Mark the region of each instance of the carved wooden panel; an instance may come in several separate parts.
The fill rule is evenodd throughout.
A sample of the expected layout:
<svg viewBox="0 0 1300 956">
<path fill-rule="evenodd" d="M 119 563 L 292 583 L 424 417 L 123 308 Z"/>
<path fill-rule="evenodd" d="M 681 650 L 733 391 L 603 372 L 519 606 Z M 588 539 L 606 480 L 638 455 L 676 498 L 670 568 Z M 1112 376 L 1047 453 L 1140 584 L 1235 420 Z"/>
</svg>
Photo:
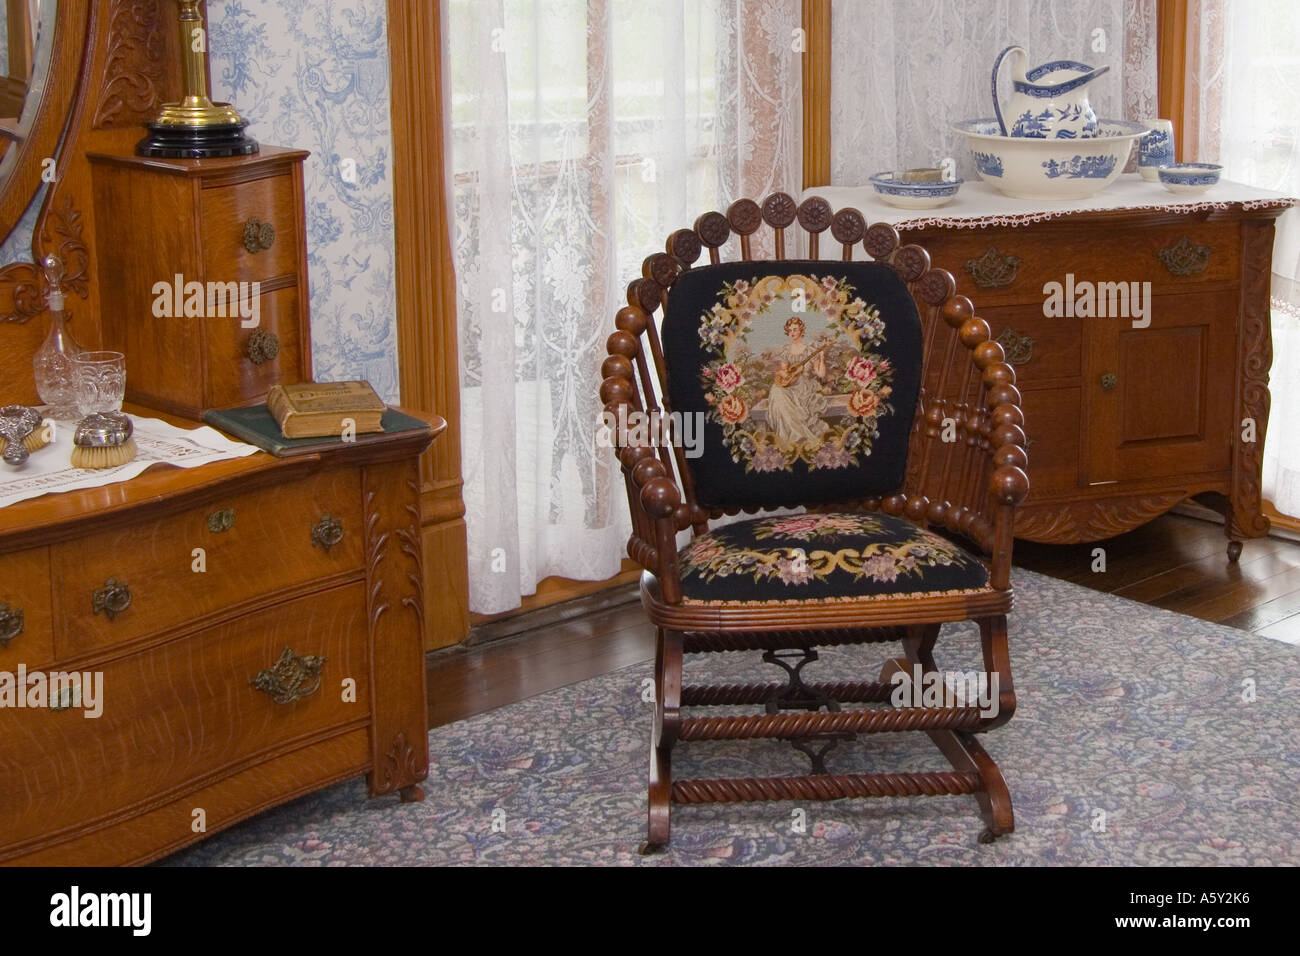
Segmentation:
<svg viewBox="0 0 1300 956">
<path fill-rule="evenodd" d="M 175 6 L 162 0 L 109 0 L 105 65 L 99 86 L 93 123 L 96 129 L 137 127 L 152 119 L 164 101 L 163 85 L 167 74 L 167 40 L 165 12 L 175 14 L 169 8 Z"/>
<path fill-rule="evenodd" d="M 367 586 L 367 615 L 372 647 L 371 682 L 386 689 L 373 697 L 373 770 L 369 779 L 372 794 L 404 790 L 404 797 L 418 797 L 417 783 L 428 777 L 427 722 L 423 711 L 409 706 L 413 700 L 425 701 L 425 676 L 423 650 L 423 575 L 418 470 L 413 460 L 368 466 L 363 473 L 364 548 Z"/>
<path fill-rule="evenodd" d="M 1233 431 L 1232 480 L 1230 530 L 1245 536 L 1259 536 L 1267 533 L 1271 523 L 1261 512 L 1261 481 L 1263 448 L 1270 410 L 1268 383 L 1272 359 L 1270 303 L 1271 255 L 1275 227 L 1272 220 L 1243 222 L 1242 256 L 1244 263 L 1241 293 L 1241 324 L 1238 359 L 1240 389 Z M 1244 440 L 1248 418 L 1254 425 L 1253 441 Z"/>
<path fill-rule="evenodd" d="M 1182 490 L 1142 496 L 1086 500 L 1060 505 L 1022 505 L 1016 514 L 1015 531 L 1017 537 L 1048 543 L 1071 543 L 1104 539 L 1133 529 L 1168 511 L 1188 496 Z"/>
</svg>

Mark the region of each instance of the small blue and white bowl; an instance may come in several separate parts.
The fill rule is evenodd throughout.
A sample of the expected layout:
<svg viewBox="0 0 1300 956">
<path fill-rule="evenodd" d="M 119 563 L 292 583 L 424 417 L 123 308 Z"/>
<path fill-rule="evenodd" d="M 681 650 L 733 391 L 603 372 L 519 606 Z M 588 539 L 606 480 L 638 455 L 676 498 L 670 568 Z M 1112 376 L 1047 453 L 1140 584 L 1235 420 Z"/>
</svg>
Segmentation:
<svg viewBox="0 0 1300 956">
<path fill-rule="evenodd" d="M 1177 163 L 1161 166 L 1158 170 L 1159 179 L 1166 189 L 1175 193 L 1199 193 L 1207 190 L 1218 183 L 1222 169 L 1221 165 L 1205 163 Z"/>
<path fill-rule="evenodd" d="M 884 171 L 871 176 L 870 180 L 880 198 L 885 202 L 897 207 L 911 209 L 928 209 L 944 205 L 952 200 L 962 183 L 962 179 L 945 180 L 941 168 L 925 168 L 896 171 Z"/>
</svg>

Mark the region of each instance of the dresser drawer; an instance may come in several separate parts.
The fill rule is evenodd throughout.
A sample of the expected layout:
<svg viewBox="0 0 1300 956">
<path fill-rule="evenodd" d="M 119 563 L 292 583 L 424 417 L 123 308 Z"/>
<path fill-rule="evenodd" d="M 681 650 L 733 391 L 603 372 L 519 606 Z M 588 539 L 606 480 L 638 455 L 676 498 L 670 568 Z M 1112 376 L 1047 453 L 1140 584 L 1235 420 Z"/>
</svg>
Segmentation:
<svg viewBox="0 0 1300 956">
<path fill-rule="evenodd" d="M 42 547 L 28 551 L 0 556 L 0 671 L 13 672 L 20 662 L 30 668 L 43 666 L 54 658 L 49 555 L 47 548 Z"/>
<path fill-rule="evenodd" d="M 916 240 L 930 251 L 933 264 L 954 273 L 959 292 L 971 298 L 978 311 L 994 305 L 1044 303 L 1048 296 L 1044 289 L 1048 283 L 1060 283 L 1064 299 L 1068 273 L 1077 287 L 1073 302 L 1080 305 L 1081 281 L 1096 284 L 1151 281 L 1153 292 L 1180 292 L 1201 284 L 1236 282 L 1240 263 L 1240 234 L 1237 222 L 1199 222 L 1137 229 L 1119 226 L 1109 230 L 1058 226 L 991 231 L 968 235 L 943 234 Z M 1093 317 L 1101 315 L 1098 306 L 1092 306 Z"/>
<path fill-rule="evenodd" d="M 51 547 L 51 569 L 60 586 L 55 596 L 56 646 L 60 659 L 143 637 L 287 587 L 362 567 L 362 533 L 359 473 L 353 469 L 336 469 L 282 486 L 227 497 L 167 518 L 92 535 Z M 112 590 L 115 586 L 129 589 L 129 605 L 123 609 Z"/>
<path fill-rule="evenodd" d="M 201 190 L 200 219 L 203 236 L 203 260 L 207 281 L 264 281 L 274 277 L 295 274 L 298 270 L 298 220 L 293 177 L 287 173 L 230 185 L 207 187 Z"/>
<path fill-rule="evenodd" d="M 21 844 L 76 820 L 73 830 L 141 803 L 162 801 L 262 756 L 285 752 L 315 741 L 331 729 L 365 725 L 370 709 L 365 585 L 358 582 L 254 614 L 107 664 L 102 670 L 102 713 L 91 719 L 83 709 L 0 709 L 0 770 L 7 783 L 0 791 L 0 817 L 5 823 L 5 844 Z M 251 684 L 275 665 L 287 648 L 295 655 L 322 658 L 317 674 L 302 671 L 295 700 L 273 700 L 296 676 L 286 664 L 280 683 L 264 677 L 261 690 Z"/>
<path fill-rule="evenodd" d="M 205 359 L 207 366 L 207 390 L 205 406 L 211 408 L 226 408 L 250 404 L 264 400 L 271 386 L 280 383 L 294 383 L 306 379 L 300 362 L 301 346 L 299 331 L 301 315 L 299 289 L 295 286 L 261 294 L 258 300 L 260 310 L 258 326 L 244 329 L 238 319 L 207 319 L 205 331 Z"/>
<path fill-rule="evenodd" d="M 1041 306 L 1010 306 L 979 311 L 980 316 L 988 322 L 993 338 L 1003 346 L 1007 361 L 1014 367 L 1018 382 L 1031 382 L 1077 378 L 1083 374 L 1082 319 L 1044 317 Z"/>
</svg>

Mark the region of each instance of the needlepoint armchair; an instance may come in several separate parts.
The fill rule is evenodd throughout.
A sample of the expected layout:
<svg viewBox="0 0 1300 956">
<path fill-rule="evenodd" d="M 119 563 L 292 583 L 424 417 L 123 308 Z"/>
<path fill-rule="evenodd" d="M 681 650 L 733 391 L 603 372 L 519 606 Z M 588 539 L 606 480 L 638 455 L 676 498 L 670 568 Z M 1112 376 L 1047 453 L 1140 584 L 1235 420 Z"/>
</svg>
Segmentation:
<svg viewBox="0 0 1300 956">
<path fill-rule="evenodd" d="M 627 553 L 643 568 L 642 602 L 657 631 L 646 853 L 668 844 L 670 804 L 915 795 L 975 795 L 985 822 L 981 843 L 1013 831 L 1012 805 L 1002 773 L 974 736 L 1009 721 L 1015 706 L 1007 643 L 1014 508 L 1028 494 L 1024 423 L 1014 371 L 950 275 L 885 222 L 868 226 L 859 211 L 776 193 L 760 204 L 745 198 L 670 235 L 665 252 L 649 256 L 617 315 L 602 367 L 601 403 L 617 420 L 631 412 L 700 416 L 705 437 L 698 455 L 630 432 L 615 437 L 633 518 Z M 932 652 L 944 622 L 977 621 L 987 686 L 996 688 L 996 707 L 889 705 L 900 674 L 941 677 Z M 672 750 L 679 741 L 785 738 L 809 755 L 811 773 L 788 776 L 681 780 L 672 778 Z M 824 752 L 840 736 L 924 730 L 954 768 L 945 772 L 831 773 Z M 784 683 L 682 685 L 683 654 L 754 650 L 789 674 Z M 821 646 L 897 641 L 903 654 L 886 661 L 874 681 L 847 674 L 828 682 L 807 682 L 800 673 Z M 808 259 L 786 259 L 787 233 L 796 223 L 807 234 Z M 762 704 L 755 714 L 686 715 L 684 708 Z M 752 517 L 710 528 L 712 519 L 799 506 L 805 514 Z M 772 258 L 754 259 L 754 236 L 765 223 Z M 840 258 L 820 259 L 819 244 L 828 229 Z M 736 235 L 741 260 L 722 263 L 720 249 Z M 852 260 L 859 243 L 870 260 Z"/>
</svg>

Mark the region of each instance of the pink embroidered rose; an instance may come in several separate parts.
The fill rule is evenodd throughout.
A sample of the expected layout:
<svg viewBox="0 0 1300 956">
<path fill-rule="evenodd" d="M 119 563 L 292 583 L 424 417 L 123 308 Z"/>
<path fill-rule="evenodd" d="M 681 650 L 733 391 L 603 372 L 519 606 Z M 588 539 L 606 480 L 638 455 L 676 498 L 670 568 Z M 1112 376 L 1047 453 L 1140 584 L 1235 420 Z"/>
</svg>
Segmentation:
<svg viewBox="0 0 1300 956">
<path fill-rule="evenodd" d="M 859 356 L 852 359 L 846 369 L 846 376 L 852 381 L 861 386 L 868 386 L 878 376 L 878 369 L 875 363 L 869 359 Z"/>
<path fill-rule="evenodd" d="M 733 363 L 728 363 L 718 367 L 715 377 L 715 382 L 728 394 L 743 382 L 743 376 L 739 368 Z"/>
<path fill-rule="evenodd" d="M 849 412 L 858 417 L 868 417 L 874 414 L 879 408 L 880 400 L 876 394 L 866 389 L 860 389 L 850 395 L 848 402 Z"/>
<path fill-rule="evenodd" d="M 748 413 L 748 409 L 744 401 L 738 396 L 734 394 L 728 394 L 718 404 L 718 411 L 724 422 L 731 424 L 735 424 L 744 420 Z"/>
<path fill-rule="evenodd" d="M 828 292 L 832 292 L 836 290 L 838 282 L 833 276 L 825 276 L 820 281 L 820 286 Z"/>
<path fill-rule="evenodd" d="M 781 519 L 774 522 L 771 528 L 772 535 L 801 536 L 806 535 L 817 530 L 822 520 L 820 515 L 801 515 Z"/>
</svg>

